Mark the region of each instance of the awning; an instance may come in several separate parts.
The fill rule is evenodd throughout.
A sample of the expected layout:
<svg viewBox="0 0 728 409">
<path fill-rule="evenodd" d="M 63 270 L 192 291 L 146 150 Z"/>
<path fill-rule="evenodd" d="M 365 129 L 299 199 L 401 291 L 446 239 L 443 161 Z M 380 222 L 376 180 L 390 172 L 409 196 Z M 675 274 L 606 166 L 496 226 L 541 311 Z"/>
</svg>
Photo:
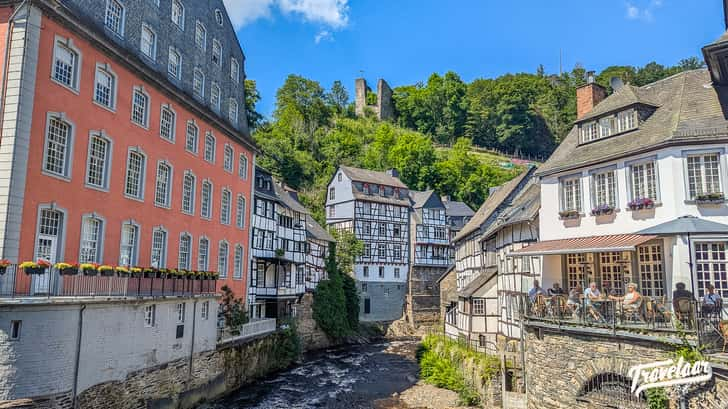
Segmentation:
<svg viewBox="0 0 728 409">
<path fill-rule="evenodd" d="M 601 252 L 634 251 L 637 246 L 656 238 L 658 236 L 650 235 L 625 234 L 623 235 L 616 235 L 596 236 L 545 241 L 537 242 L 510 253 L 510 255 L 517 256 L 524 256 L 547 255 Z"/>
</svg>

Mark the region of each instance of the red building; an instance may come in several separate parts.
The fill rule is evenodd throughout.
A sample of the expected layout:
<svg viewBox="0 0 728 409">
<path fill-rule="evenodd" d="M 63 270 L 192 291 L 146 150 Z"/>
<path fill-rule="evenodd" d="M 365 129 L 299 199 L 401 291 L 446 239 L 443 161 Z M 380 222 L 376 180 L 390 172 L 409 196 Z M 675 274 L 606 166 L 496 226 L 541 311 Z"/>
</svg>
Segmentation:
<svg viewBox="0 0 728 409">
<path fill-rule="evenodd" d="M 218 286 L 229 285 L 240 297 L 246 293 L 249 240 L 249 223 L 255 147 L 248 132 L 244 101 L 244 57 L 221 0 L 200 5 L 195 2 L 95 0 L 62 1 L 42 0 L 30 2 L 0 1 L 0 53 L 3 57 L 0 156 L 0 255 L 14 263 L 39 259 L 130 266 L 178 268 L 221 272 Z M 34 277 L 36 290 L 43 292 L 43 277 Z"/>
</svg>

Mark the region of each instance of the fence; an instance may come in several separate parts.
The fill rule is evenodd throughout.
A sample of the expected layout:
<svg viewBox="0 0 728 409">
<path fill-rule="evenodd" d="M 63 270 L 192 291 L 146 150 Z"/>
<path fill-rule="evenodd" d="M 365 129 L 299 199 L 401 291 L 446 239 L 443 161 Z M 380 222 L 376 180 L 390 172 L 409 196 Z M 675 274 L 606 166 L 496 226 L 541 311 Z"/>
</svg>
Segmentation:
<svg viewBox="0 0 728 409">
<path fill-rule="evenodd" d="M 216 293 L 216 279 L 192 279 L 176 277 L 111 276 L 61 275 L 57 269 L 49 267 L 44 274 L 34 275 L 27 275 L 19 270 L 16 265 L 10 265 L 6 270 L 4 274 L 0 275 L 0 299 L 7 298 L 24 298 L 28 297 L 37 298 L 64 297 L 129 297 L 152 296 L 180 296 L 189 295 L 212 294 Z"/>
<path fill-rule="evenodd" d="M 267 319 L 261 319 L 252 321 L 242 325 L 238 328 L 230 328 L 228 327 L 218 328 L 218 342 L 229 342 L 249 338 L 274 332 L 276 331 L 276 319 L 272 318 Z"/>
</svg>

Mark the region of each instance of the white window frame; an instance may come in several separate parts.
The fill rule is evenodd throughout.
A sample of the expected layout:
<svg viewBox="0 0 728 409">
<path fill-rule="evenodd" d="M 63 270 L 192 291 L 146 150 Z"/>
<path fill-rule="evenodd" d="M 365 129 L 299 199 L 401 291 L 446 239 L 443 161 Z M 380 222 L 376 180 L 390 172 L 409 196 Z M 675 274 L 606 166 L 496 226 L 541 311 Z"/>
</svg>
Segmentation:
<svg viewBox="0 0 728 409">
<path fill-rule="evenodd" d="M 198 241 L 198 249 L 197 270 L 202 271 L 209 271 L 210 240 L 205 236 L 201 236 Z"/>
<path fill-rule="evenodd" d="M 94 79 L 93 102 L 97 105 L 105 109 L 111 110 L 112 112 L 116 112 L 117 101 L 118 77 L 109 64 L 103 63 L 97 63 L 96 65 Z M 109 104 L 106 104 L 98 99 L 99 84 L 98 77 L 99 73 L 106 75 L 111 79 L 111 86 L 109 92 Z"/>
<path fill-rule="evenodd" d="M 213 209 L 214 187 L 213 183 L 208 179 L 202 180 L 201 189 L 201 196 L 200 217 L 207 220 L 211 220 L 213 215 Z M 205 194 L 205 186 L 209 186 L 209 194 L 206 201 Z"/>
<path fill-rule="evenodd" d="M 184 31 L 185 27 L 185 16 L 186 12 L 185 8 L 183 4 L 180 0 L 172 0 L 171 5 L 171 11 L 170 16 L 171 20 L 175 26 L 177 26 L 180 30 Z M 180 8 L 179 21 L 175 20 L 175 6 L 178 6 Z"/>
<path fill-rule="evenodd" d="M 171 163 L 165 160 L 159 160 L 157 164 L 155 176 L 155 187 L 154 202 L 155 206 L 169 209 L 171 206 L 172 189 L 173 179 L 173 167 Z M 160 188 L 160 183 L 165 183 L 166 185 L 164 195 L 164 201 L 162 202 L 159 201 L 158 195 Z M 169 169 L 168 176 L 166 181 L 160 179 L 160 169 L 163 167 L 167 167 Z"/>
<path fill-rule="evenodd" d="M 725 178 L 724 174 L 725 170 L 725 150 L 721 148 L 717 149 L 683 151 L 684 173 L 685 187 L 686 197 L 688 201 L 695 201 L 698 194 L 718 193 L 719 192 L 726 194 L 724 183 Z M 717 168 L 718 178 L 717 184 L 720 191 L 707 190 L 708 186 L 706 175 L 705 156 L 717 156 L 718 170 Z M 700 158 L 699 164 L 700 178 L 700 191 L 691 192 L 690 185 L 690 158 Z"/>
<path fill-rule="evenodd" d="M 240 66 L 236 58 L 232 57 L 231 56 L 230 71 L 230 76 L 234 83 L 238 84 L 240 81 Z"/>
<path fill-rule="evenodd" d="M 598 124 L 599 131 L 598 135 L 598 139 L 606 138 L 611 136 L 615 134 L 615 130 L 616 126 L 614 122 L 615 122 L 615 118 L 613 116 L 603 117 L 603 118 L 599 119 Z"/>
<path fill-rule="evenodd" d="M 170 104 L 162 104 L 160 111 L 160 130 L 159 134 L 162 139 L 171 143 L 175 143 L 176 139 L 176 123 L 177 115 L 175 111 Z M 163 124 L 165 112 L 169 113 L 171 117 L 169 128 L 170 135 L 166 136 L 163 133 L 164 126 Z"/>
<path fill-rule="evenodd" d="M 560 211 L 569 211 L 573 210 L 581 213 L 584 205 L 582 187 L 582 180 L 581 175 L 574 175 L 562 178 L 559 180 L 560 194 Z M 572 194 L 574 203 L 568 203 L 567 196 L 567 188 L 572 186 L 576 189 Z"/>
<path fill-rule="evenodd" d="M 103 256 L 106 220 L 101 216 L 95 213 L 90 213 L 88 214 L 84 214 L 81 219 L 81 226 L 79 242 L 79 252 L 78 261 L 81 263 L 103 263 Z M 85 243 L 90 242 L 87 238 L 86 223 L 87 220 L 92 220 L 98 223 L 96 234 L 95 247 L 94 251 L 96 256 L 92 259 L 87 258 L 83 256 L 84 252 L 88 247 Z"/>
<path fill-rule="evenodd" d="M 200 130 L 198 125 L 192 120 L 187 122 L 185 130 L 185 150 L 193 154 L 197 155 L 199 150 L 199 136 Z M 190 130 L 193 129 L 194 133 L 193 138 L 191 138 Z M 192 149 L 189 148 L 192 146 Z"/>
<path fill-rule="evenodd" d="M 648 198 L 652 199 L 656 203 L 660 201 L 660 197 L 659 174 L 657 158 L 655 156 L 626 163 L 627 173 L 627 178 L 629 186 L 629 196 L 630 200 L 634 200 Z M 650 176 L 648 168 L 651 164 L 652 168 L 652 181 L 650 182 Z M 644 194 L 636 194 L 637 190 L 647 192 Z M 641 179 L 645 186 L 637 186 Z M 650 196 L 651 189 L 654 197 Z M 638 176 L 640 180 L 636 180 Z"/>
<path fill-rule="evenodd" d="M 221 109 L 221 100 L 222 98 L 221 94 L 221 90 L 217 82 L 213 81 L 211 85 L 210 103 L 212 108 L 215 112 L 220 113 Z"/>
<path fill-rule="evenodd" d="M 146 172 L 148 157 L 139 147 L 130 147 L 127 152 L 126 165 L 124 189 L 124 196 L 128 198 L 140 201 L 144 201 L 145 191 Z M 139 195 L 137 196 L 130 194 L 127 189 L 129 184 L 130 159 L 133 154 L 141 155 L 142 161 L 140 172 L 139 189 Z"/>
<path fill-rule="evenodd" d="M 616 114 L 616 121 L 615 119 L 617 133 L 621 133 L 629 131 L 637 128 L 637 120 L 635 119 L 635 115 L 636 111 L 633 109 L 629 109 L 627 110 L 621 111 Z"/>
<path fill-rule="evenodd" d="M 168 58 L 167 73 L 170 78 L 177 80 L 181 80 L 182 76 L 182 53 L 178 51 L 175 47 L 170 46 L 169 49 Z M 173 65 L 173 57 L 176 56 L 176 64 Z M 175 68 L 173 71 L 173 67 Z"/>
<path fill-rule="evenodd" d="M 236 200 L 236 226 L 240 229 L 245 229 L 245 221 L 246 211 L 247 205 L 246 200 L 243 194 L 238 194 Z"/>
<path fill-rule="evenodd" d="M 239 105 L 237 101 L 233 98 L 229 98 L 228 111 L 228 118 L 231 124 L 235 126 L 239 126 Z"/>
<path fill-rule="evenodd" d="M 131 101 L 131 122 L 136 125 L 148 130 L 149 126 L 150 112 L 151 102 L 151 97 L 142 86 L 134 86 L 132 90 Z M 146 98 L 146 106 L 143 113 L 144 118 L 142 122 L 138 122 L 135 118 L 136 96 L 138 93 Z"/>
<path fill-rule="evenodd" d="M 222 65 L 222 60 L 223 52 L 222 45 L 218 39 L 214 38 L 213 37 L 212 43 L 211 62 L 219 67 L 223 66 Z M 214 60 L 217 58 L 217 61 Z"/>
<path fill-rule="evenodd" d="M 221 204 L 220 223 L 224 225 L 228 225 L 231 223 L 232 203 L 232 192 L 228 187 L 224 187 L 221 191 Z"/>
<path fill-rule="evenodd" d="M 482 298 L 473 298 L 472 301 L 472 314 L 474 315 L 481 316 L 485 315 L 486 311 L 485 307 L 486 301 L 485 303 L 486 300 Z"/>
<path fill-rule="evenodd" d="M 75 124 L 66 117 L 65 113 L 61 113 L 49 112 L 46 116 L 46 121 L 44 146 L 42 168 L 42 173 L 48 176 L 59 178 L 63 180 L 70 181 L 72 176 L 72 170 L 73 152 L 75 136 Z M 55 120 L 65 124 L 68 130 L 64 148 L 64 156 L 63 169 L 61 173 L 52 170 L 48 170 L 48 155 L 51 141 L 49 137 L 51 123 Z"/>
<path fill-rule="evenodd" d="M 223 169 L 229 173 L 233 173 L 234 167 L 234 148 L 229 144 L 225 142 L 224 150 L 223 165 Z"/>
<path fill-rule="evenodd" d="M 158 268 L 165 268 L 167 264 L 168 248 L 168 240 L 169 234 L 167 230 L 162 226 L 158 226 L 153 228 L 152 233 L 152 237 L 150 245 L 150 266 Z M 156 244 L 156 239 L 155 235 L 160 232 L 163 236 L 162 237 L 161 248 L 157 249 L 155 248 Z M 160 253 L 159 257 L 160 259 L 156 266 L 154 259 L 156 250 Z"/>
<path fill-rule="evenodd" d="M 211 164 L 215 164 L 216 154 L 216 137 L 211 133 L 213 132 L 207 131 L 205 137 L 205 142 L 204 146 L 203 159 Z M 211 148 L 208 156 L 208 142 L 211 142 Z"/>
<path fill-rule="evenodd" d="M 200 99 L 204 99 L 205 91 L 205 74 L 199 67 L 194 69 L 193 76 L 193 95 Z M 199 82 L 199 88 L 197 85 Z"/>
<path fill-rule="evenodd" d="M 157 39 L 158 37 L 156 31 L 149 25 L 143 22 L 142 24 L 140 35 L 140 51 L 142 55 L 152 60 L 156 61 L 157 53 Z M 144 36 L 145 30 L 151 34 L 152 40 L 150 45 L 151 49 L 149 54 L 146 53 L 144 49 Z"/>
<path fill-rule="evenodd" d="M 243 245 L 237 244 L 235 247 L 234 261 L 233 280 L 242 280 L 243 276 L 243 271 L 245 263 L 244 255 L 245 256 Z"/>
<path fill-rule="evenodd" d="M 619 190 L 616 171 L 616 167 L 611 167 L 606 169 L 602 169 L 591 172 L 592 190 L 592 203 L 593 209 L 602 205 L 608 205 L 617 208 L 619 202 L 618 191 Z M 600 198 L 600 196 L 604 196 L 604 203 Z"/>
<path fill-rule="evenodd" d="M 34 255 L 33 259 L 37 259 L 41 258 L 39 252 L 41 236 L 47 237 L 50 236 L 56 238 L 56 244 L 55 253 L 50 256 L 60 259 L 65 253 L 65 235 L 67 226 L 68 212 L 64 209 L 58 207 L 53 203 L 45 203 L 38 206 L 34 246 Z M 41 226 L 43 219 L 43 212 L 46 211 L 57 213 L 59 219 L 56 233 L 53 235 L 45 234 L 41 234 Z"/>
<path fill-rule="evenodd" d="M 225 240 L 221 240 L 218 245 L 218 255 L 217 266 L 220 279 L 226 279 L 228 275 L 229 263 L 229 255 L 230 257 L 229 248 L 229 243 Z M 224 252 L 224 258 L 223 255 L 223 250 Z"/>
<path fill-rule="evenodd" d="M 182 325 L 185 321 L 186 309 L 186 304 L 185 302 L 181 302 L 176 305 L 176 309 L 177 323 Z"/>
<path fill-rule="evenodd" d="M 105 191 L 109 191 L 109 186 L 111 175 L 113 152 L 113 142 L 111 138 L 103 131 L 91 131 L 89 134 L 89 140 L 88 144 L 86 165 L 85 186 L 89 188 Z M 97 138 L 105 142 L 107 147 L 103 160 L 102 173 L 102 180 L 101 184 L 90 183 L 92 159 L 92 141 Z"/>
<path fill-rule="evenodd" d="M 126 7 L 121 1 L 117 0 L 106 0 L 106 3 L 104 17 L 104 27 L 119 37 L 124 38 L 125 28 Z M 112 4 L 116 4 L 121 8 L 121 12 L 119 18 L 119 27 L 113 27 L 109 26 L 109 16 L 110 8 Z"/>
<path fill-rule="evenodd" d="M 196 20 L 195 31 L 195 43 L 198 48 L 204 51 L 206 50 L 207 32 L 205 25 L 200 20 Z M 202 38 L 200 42 L 200 33 L 202 33 Z"/>
<path fill-rule="evenodd" d="M 119 256 L 118 266 L 133 266 L 138 265 L 139 253 L 139 245 L 140 241 L 139 237 L 141 230 L 140 225 L 133 220 L 127 220 L 121 223 L 121 226 Z M 131 243 L 131 253 L 129 263 L 124 263 L 122 259 L 124 255 L 124 248 L 130 246 L 123 241 L 125 227 L 132 227 L 134 232 L 133 243 Z"/>
<path fill-rule="evenodd" d="M 197 178 L 195 174 L 190 170 L 186 170 L 183 175 L 182 182 L 182 200 L 181 209 L 182 213 L 190 215 L 195 215 L 195 210 L 196 188 Z M 186 208 L 185 203 L 187 199 L 187 190 L 185 185 L 187 180 L 187 178 L 191 178 L 192 182 L 191 190 L 189 193 L 189 208 Z"/>
<path fill-rule="evenodd" d="M 599 129 L 597 121 L 591 121 L 583 123 L 579 126 L 581 139 L 581 143 L 587 143 L 599 139 Z"/>
<path fill-rule="evenodd" d="M 151 328 L 155 327 L 156 321 L 156 304 L 145 305 L 144 312 L 144 324 L 145 328 Z"/>
<path fill-rule="evenodd" d="M 205 301 L 201 303 L 201 319 L 204 320 L 208 320 L 209 318 L 209 311 L 210 303 L 209 301 Z"/>
<path fill-rule="evenodd" d="M 80 92 L 80 83 L 82 60 L 82 55 L 80 49 L 75 46 L 72 39 L 56 35 L 54 43 L 53 57 L 51 69 L 51 80 L 61 86 L 68 89 L 77 94 Z M 59 47 L 64 48 L 69 51 L 74 59 L 72 62 L 71 77 L 71 84 L 67 84 L 56 78 L 55 74 L 56 70 L 56 64 L 58 60 Z"/>
<path fill-rule="evenodd" d="M 187 232 L 182 232 L 179 237 L 178 254 L 178 269 L 190 269 L 192 264 L 192 254 L 193 256 L 192 247 L 193 239 L 191 234 Z M 187 248 L 186 251 L 186 262 L 187 263 L 183 264 L 183 245 L 186 243 Z"/>
<path fill-rule="evenodd" d="M 248 159 L 246 154 L 244 153 L 240 153 L 239 158 L 238 167 L 239 167 L 238 171 L 238 175 L 241 180 L 247 180 L 248 176 Z"/>
</svg>

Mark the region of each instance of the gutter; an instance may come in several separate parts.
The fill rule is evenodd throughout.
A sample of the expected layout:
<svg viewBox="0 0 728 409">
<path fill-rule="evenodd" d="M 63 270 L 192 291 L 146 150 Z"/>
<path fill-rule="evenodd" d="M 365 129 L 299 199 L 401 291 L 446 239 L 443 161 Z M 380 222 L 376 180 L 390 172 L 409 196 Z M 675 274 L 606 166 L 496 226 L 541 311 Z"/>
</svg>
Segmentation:
<svg viewBox="0 0 728 409">
<path fill-rule="evenodd" d="M 197 305 L 198 301 L 196 298 L 193 305 L 193 316 L 192 325 L 191 342 L 189 359 L 188 372 L 188 380 L 189 382 L 192 378 L 193 360 L 194 354 L 195 339 L 196 317 L 197 317 L 196 310 Z M 209 315 L 209 308 L 208 313 Z"/>
<path fill-rule="evenodd" d="M 87 307 L 84 303 L 79 311 L 79 323 L 77 333 L 77 341 L 75 358 L 74 367 L 74 381 L 72 391 L 72 403 L 74 408 L 78 407 L 77 396 L 78 385 L 79 379 L 79 368 L 82 342 L 83 322 L 84 312 Z"/>
</svg>

